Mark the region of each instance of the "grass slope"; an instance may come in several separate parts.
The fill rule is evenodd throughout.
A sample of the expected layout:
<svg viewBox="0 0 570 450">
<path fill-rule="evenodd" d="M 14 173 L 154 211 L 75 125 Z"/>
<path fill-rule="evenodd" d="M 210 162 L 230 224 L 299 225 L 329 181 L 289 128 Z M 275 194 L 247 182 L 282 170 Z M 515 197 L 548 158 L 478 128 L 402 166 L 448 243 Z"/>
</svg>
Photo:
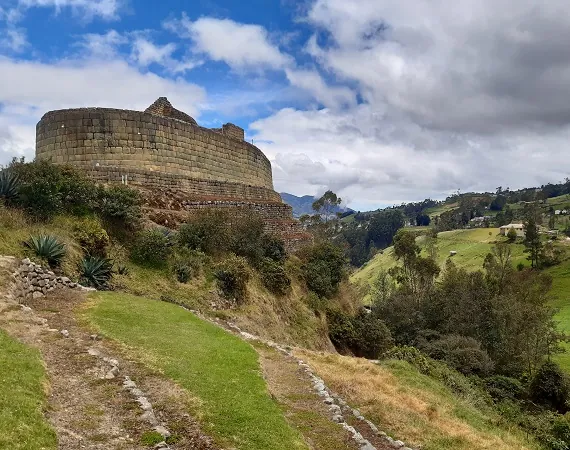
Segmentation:
<svg viewBox="0 0 570 450">
<path fill-rule="evenodd" d="M 119 293 L 99 293 L 94 296 L 94 301 L 86 312 L 88 319 L 106 336 L 127 345 L 135 356 L 175 381 L 197 399 L 193 413 L 201 423 L 207 433 L 213 436 L 221 445 L 239 449 L 255 450 L 269 449 L 280 450 L 307 449 L 299 433 L 288 425 L 281 410 L 268 394 L 265 383 L 261 375 L 256 352 L 250 345 L 219 328 L 174 305 Z"/>
<path fill-rule="evenodd" d="M 308 362 L 325 381 L 329 385 L 346 399 L 352 407 L 359 409 L 364 415 L 393 437 L 401 439 L 411 446 L 420 446 L 424 450 L 479 450 L 488 449 L 507 450 L 540 448 L 533 442 L 529 442 L 520 430 L 503 428 L 499 425 L 500 419 L 489 407 L 475 406 L 475 400 L 462 399 L 452 393 L 445 385 L 419 372 L 405 361 L 384 361 L 379 365 L 363 359 L 301 351 L 298 355 Z"/>
<path fill-rule="evenodd" d="M 553 300 L 553 306 L 559 310 L 555 318 L 558 324 L 560 331 L 570 334 L 570 261 L 565 261 L 559 265 L 546 270 L 552 277 L 553 281 L 551 293 Z M 556 360 L 566 372 L 570 373 L 570 343 L 564 343 L 563 346 L 567 352 L 555 356 Z"/>
<path fill-rule="evenodd" d="M 0 330 L 0 394 L 0 448 L 15 450 L 49 450 L 57 448 L 56 434 L 44 417 L 43 412 L 46 403 L 45 380 L 45 372 L 38 352 L 29 348 L 9 337 L 4 331 Z"/>
<path fill-rule="evenodd" d="M 456 255 L 452 257 L 454 263 L 469 270 L 474 270 L 482 268 L 484 258 L 489 253 L 496 242 L 505 239 L 499 236 L 499 228 L 476 228 L 478 229 L 457 230 L 439 233 L 437 241 L 438 253 L 438 262 L 442 267 L 452 251 L 457 251 Z M 350 281 L 360 289 L 366 291 L 376 278 L 381 270 L 387 270 L 397 264 L 394 258 L 392 246 L 377 255 L 359 270 L 352 274 Z M 524 248 L 523 244 L 510 244 L 513 256 L 513 264 L 517 265 L 520 261 L 527 265 L 526 256 L 523 252 Z M 421 247 L 424 241 L 421 236 L 418 241 Z"/>
</svg>

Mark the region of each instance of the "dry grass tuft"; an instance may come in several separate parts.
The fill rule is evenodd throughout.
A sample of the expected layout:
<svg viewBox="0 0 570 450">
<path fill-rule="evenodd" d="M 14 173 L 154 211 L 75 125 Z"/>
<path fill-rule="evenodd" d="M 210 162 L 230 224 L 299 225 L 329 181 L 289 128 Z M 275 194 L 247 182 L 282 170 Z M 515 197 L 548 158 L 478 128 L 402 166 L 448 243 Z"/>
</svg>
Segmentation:
<svg viewBox="0 0 570 450">
<path fill-rule="evenodd" d="M 498 418 L 490 411 L 481 411 L 454 396 L 448 389 L 433 379 L 418 373 L 416 369 L 404 362 L 390 362 L 384 365 L 375 364 L 363 359 L 300 350 L 297 355 L 307 361 L 320 377 L 346 400 L 388 433 L 412 445 L 432 449 L 476 450 L 481 449 L 519 450 L 538 448 L 536 444 L 528 441 L 520 430 L 512 429 L 508 430 L 497 426 Z"/>
</svg>

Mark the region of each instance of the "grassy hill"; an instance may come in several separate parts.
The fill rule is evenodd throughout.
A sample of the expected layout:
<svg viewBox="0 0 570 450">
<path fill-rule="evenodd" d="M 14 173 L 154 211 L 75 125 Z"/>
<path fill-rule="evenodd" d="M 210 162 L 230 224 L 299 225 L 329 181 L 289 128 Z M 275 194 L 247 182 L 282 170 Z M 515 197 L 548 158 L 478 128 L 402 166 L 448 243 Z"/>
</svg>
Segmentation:
<svg viewBox="0 0 570 450">
<path fill-rule="evenodd" d="M 498 235 L 498 228 L 458 230 L 438 233 L 438 264 L 443 265 L 448 258 L 452 258 L 454 263 L 469 270 L 476 270 L 481 269 L 485 257 L 496 242 L 500 242 L 505 239 Z M 559 310 L 556 316 L 560 330 L 570 334 L 570 260 L 564 260 L 561 264 L 547 269 L 546 272 L 552 276 L 553 282 L 551 293 L 553 306 Z M 398 263 L 394 258 L 392 246 L 377 255 L 365 265 L 351 275 L 350 280 L 360 291 L 365 294 L 365 300 L 369 299 L 368 292 L 379 272 L 394 266 Z M 521 263 L 528 265 L 523 244 L 511 244 L 514 265 Z M 570 374 L 570 344 L 564 344 L 568 352 L 556 356 L 557 361 Z M 456 255 L 451 257 L 449 251 L 457 251 Z M 424 241 L 422 237 L 417 239 L 421 246 Z M 564 240 L 560 245 L 567 245 Z"/>
<path fill-rule="evenodd" d="M 499 234 L 499 228 L 480 228 L 465 230 L 456 230 L 439 233 L 437 238 L 438 262 L 442 266 L 449 257 L 459 266 L 471 270 L 475 270 L 481 268 L 485 257 L 496 243 L 506 240 Z M 387 270 L 397 264 L 393 254 L 393 248 L 389 247 L 351 275 L 350 280 L 362 292 L 366 292 L 372 284 L 381 270 Z M 523 252 L 524 248 L 523 244 L 511 244 L 513 256 L 513 263 L 516 265 L 520 263 L 527 264 L 526 257 Z M 424 237 L 420 237 L 417 242 L 422 246 L 425 241 Z M 457 252 L 455 256 L 450 256 L 451 251 Z"/>
</svg>

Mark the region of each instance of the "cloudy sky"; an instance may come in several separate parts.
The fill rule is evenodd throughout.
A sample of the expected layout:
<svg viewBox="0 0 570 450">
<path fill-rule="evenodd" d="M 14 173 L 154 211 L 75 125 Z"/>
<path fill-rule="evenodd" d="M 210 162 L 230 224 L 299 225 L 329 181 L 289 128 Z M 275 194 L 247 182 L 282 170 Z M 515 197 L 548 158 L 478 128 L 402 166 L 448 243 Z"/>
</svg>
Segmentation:
<svg viewBox="0 0 570 450">
<path fill-rule="evenodd" d="M 559 181 L 570 175 L 570 10 L 568 0 L 431 0 L 193 0 L 0 0 L 0 165 L 21 154 L 33 159 L 36 121 L 48 110 L 84 106 L 102 106 L 143 110 L 159 96 L 167 96 L 174 106 L 193 115 L 202 126 L 213 127 L 229 121 L 239 124 L 272 161 L 276 189 L 299 195 L 318 194 L 329 188 L 340 194 L 353 208 L 365 210 L 399 202 L 439 198 L 456 191 L 493 190 L 498 186 L 515 188 Z"/>
</svg>

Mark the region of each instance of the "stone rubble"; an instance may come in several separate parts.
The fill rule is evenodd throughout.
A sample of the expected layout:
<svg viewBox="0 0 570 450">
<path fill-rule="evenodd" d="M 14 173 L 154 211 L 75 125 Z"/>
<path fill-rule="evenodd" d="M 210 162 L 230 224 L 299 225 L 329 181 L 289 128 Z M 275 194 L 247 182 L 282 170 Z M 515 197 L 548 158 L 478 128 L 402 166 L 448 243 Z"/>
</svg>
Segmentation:
<svg viewBox="0 0 570 450">
<path fill-rule="evenodd" d="M 67 277 L 57 275 L 52 271 L 32 262 L 28 257 L 21 261 L 20 265 L 14 274 L 14 279 L 15 283 L 13 293 L 14 298 L 19 301 L 33 299 L 38 299 L 44 297 L 47 293 L 57 289 L 75 289 L 83 291 L 94 291 L 95 289 L 82 286 L 72 281 Z"/>
</svg>

